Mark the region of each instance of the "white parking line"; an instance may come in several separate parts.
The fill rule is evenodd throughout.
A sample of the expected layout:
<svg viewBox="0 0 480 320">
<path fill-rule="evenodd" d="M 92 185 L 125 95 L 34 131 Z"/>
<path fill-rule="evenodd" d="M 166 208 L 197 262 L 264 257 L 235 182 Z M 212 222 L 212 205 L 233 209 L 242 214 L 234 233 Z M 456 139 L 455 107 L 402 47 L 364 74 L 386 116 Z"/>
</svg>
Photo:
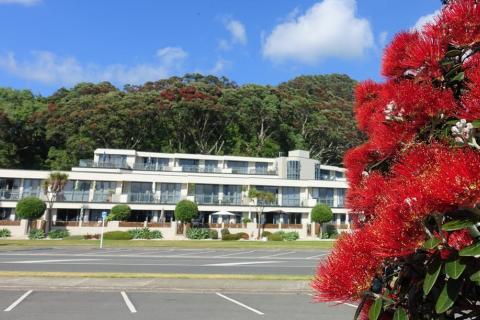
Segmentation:
<svg viewBox="0 0 480 320">
<path fill-rule="evenodd" d="M 235 255 L 243 254 L 247 254 L 257 252 L 254 250 L 252 251 L 245 251 L 233 253 L 222 255 L 216 256 L 212 258 L 218 258 L 227 257 Z"/>
<path fill-rule="evenodd" d="M 326 254 L 322 254 L 308 257 L 304 258 L 308 260 L 318 258 L 324 256 L 329 255 L 329 253 L 324 253 Z"/>
<path fill-rule="evenodd" d="M 67 262 L 73 262 L 92 261 L 97 261 L 106 260 L 104 259 L 59 259 L 55 260 L 35 260 L 15 261 L 6 261 L 1 263 L 8 264 L 31 264 L 48 263 Z"/>
<path fill-rule="evenodd" d="M 225 299 L 229 301 L 247 309 L 259 315 L 264 315 L 264 313 L 260 311 L 246 305 L 238 301 L 228 297 L 222 294 L 217 292 L 216 295 Z"/>
<path fill-rule="evenodd" d="M 19 304 L 27 297 L 33 292 L 33 290 L 29 290 L 14 302 L 8 307 L 3 311 L 8 312 L 12 310 Z"/>
<path fill-rule="evenodd" d="M 246 265 L 251 265 L 264 264 L 275 263 L 279 263 L 279 261 L 255 261 L 253 262 L 239 262 L 227 263 L 209 264 L 204 265 L 207 266 L 229 266 Z"/>
<path fill-rule="evenodd" d="M 121 291 L 121 294 L 127 306 L 131 313 L 136 313 L 137 311 L 134 306 L 133 304 L 127 295 L 124 291 Z"/>
<path fill-rule="evenodd" d="M 289 252 L 285 252 L 272 255 L 265 256 L 262 258 L 269 258 L 279 256 L 290 254 L 294 253 L 296 252 L 293 251 Z"/>
<path fill-rule="evenodd" d="M 208 253 L 212 253 L 216 251 L 212 251 L 208 250 L 208 251 L 192 252 L 183 254 L 179 254 L 173 255 L 170 257 L 175 257 L 186 256 L 198 254 Z"/>
</svg>

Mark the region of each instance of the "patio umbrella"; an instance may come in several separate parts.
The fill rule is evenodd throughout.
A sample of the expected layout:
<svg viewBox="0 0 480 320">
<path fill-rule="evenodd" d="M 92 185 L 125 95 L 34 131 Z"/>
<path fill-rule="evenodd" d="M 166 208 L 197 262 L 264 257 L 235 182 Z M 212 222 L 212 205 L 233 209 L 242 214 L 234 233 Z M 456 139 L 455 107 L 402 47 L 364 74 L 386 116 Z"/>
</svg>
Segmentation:
<svg viewBox="0 0 480 320">
<path fill-rule="evenodd" d="M 210 214 L 212 215 L 225 216 L 235 216 L 235 214 L 227 211 L 222 211 L 224 210 L 220 211 Z"/>
</svg>

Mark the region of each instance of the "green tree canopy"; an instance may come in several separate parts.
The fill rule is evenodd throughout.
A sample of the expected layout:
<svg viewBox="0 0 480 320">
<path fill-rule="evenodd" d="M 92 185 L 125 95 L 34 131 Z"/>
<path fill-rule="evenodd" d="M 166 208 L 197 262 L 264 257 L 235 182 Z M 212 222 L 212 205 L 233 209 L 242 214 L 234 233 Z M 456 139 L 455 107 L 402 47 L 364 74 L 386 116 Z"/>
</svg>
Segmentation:
<svg viewBox="0 0 480 320">
<path fill-rule="evenodd" d="M 330 207 L 325 204 L 317 204 L 312 208 L 311 213 L 311 218 L 312 222 L 320 223 L 325 223 L 330 221 L 333 219 L 333 215 L 332 210 Z"/>
<path fill-rule="evenodd" d="M 178 202 L 175 208 L 174 215 L 175 215 L 175 219 L 184 223 L 188 223 L 198 215 L 198 207 L 196 203 L 189 200 L 180 200 L 182 201 Z"/>
<path fill-rule="evenodd" d="M 130 217 L 131 213 L 131 209 L 128 205 L 124 204 L 120 204 L 113 206 L 107 218 L 108 220 L 113 221 L 124 221 L 128 219 Z"/>
<path fill-rule="evenodd" d="M 45 202 L 38 198 L 34 197 L 27 197 L 22 199 L 17 203 L 16 208 L 16 215 L 22 219 L 26 219 L 30 220 L 34 219 L 38 219 L 42 217 L 47 207 L 46 206 Z"/>
</svg>

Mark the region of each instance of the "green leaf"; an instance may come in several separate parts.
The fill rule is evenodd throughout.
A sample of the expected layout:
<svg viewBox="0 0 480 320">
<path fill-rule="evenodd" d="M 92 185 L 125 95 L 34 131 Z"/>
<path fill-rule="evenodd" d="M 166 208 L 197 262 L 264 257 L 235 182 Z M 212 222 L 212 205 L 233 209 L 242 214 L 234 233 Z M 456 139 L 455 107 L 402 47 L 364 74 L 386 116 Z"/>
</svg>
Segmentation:
<svg viewBox="0 0 480 320">
<path fill-rule="evenodd" d="M 381 298 L 377 298 L 379 299 L 376 299 L 372 306 L 370 307 L 369 314 L 369 320 L 377 320 L 381 312 L 382 308 L 383 301 Z"/>
<path fill-rule="evenodd" d="M 453 279 L 458 279 L 465 269 L 466 267 L 466 262 L 464 258 L 457 258 L 457 259 L 450 261 L 446 262 L 445 265 L 445 271 L 448 276 Z"/>
<path fill-rule="evenodd" d="M 449 51 L 448 51 L 445 56 L 448 57 L 454 57 L 459 56 L 463 54 L 462 50 L 457 49 L 453 49 Z"/>
<path fill-rule="evenodd" d="M 407 314 L 404 308 L 399 307 L 395 312 L 393 318 L 393 320 L 407 320 L 408 318 Z"/>
<path fill-rule="evenodd" d="M 478 283 L 480 280 L 480 271 L 477 271 L 477 272 L 473 274 L 470 276 L 470 280 Z"/>
<path fill-rule="evenodd" d="M 423 285 L 423 289 L 424 295 L 428 295 L 428 294 L 434 285 L 437 279 L 443 264 L 438 255 L 436 256 L 435 256 L 433 261 L 428 265 L 427 269 L 427 273 L 425 277 Z"/>
<path fill-rule="evenodd" d="M 459 72 L 456 76 L 451 79 L 452 83 L 453 81 L 457 81 L 459 82 L 464 80 L 464 72 L 462 71 L 463 72 Z"/>
<path fill-rule="evenodd" d="M 459 253 L 460 256 L 475 256 L 480 255 L 480 242 L 478 242 L 461 250 Z"/>
<path fill-rule="evenodd" d="M 445 312 L 451 308 L 457 298 L 462 286 L 463 282 L 462 280 L 449 279 L 445 284 L 437 300 L 435 307 L 436 313 L 440 314 Z"/>
<path fill-rule="evenodd" d="M 454 66 L 446 73 L 445 78 L 448 79 L 452 78 L 453 76 L 457 74 L 457 73 L 460 69 L 461 68 L 461 64 L 458 64 Z M 453 82 L 453 79 L 452 80 Z"/>
<path fill-rule="evenodd" d="M 437 245 L 441 243 L 441 240 L 435 237 L 433 237 L 424 242 L 423 247 L 423 248 L 427 250 L 435 248 Z"/>
<path fill-rule="evenodd" d="M 453 220 L 442 225 L 442 230 L 447 231 L 453 231 L 462 229 L 467 228 L 473 225 L 473 222 L 469 220 Z"/>
</svg>

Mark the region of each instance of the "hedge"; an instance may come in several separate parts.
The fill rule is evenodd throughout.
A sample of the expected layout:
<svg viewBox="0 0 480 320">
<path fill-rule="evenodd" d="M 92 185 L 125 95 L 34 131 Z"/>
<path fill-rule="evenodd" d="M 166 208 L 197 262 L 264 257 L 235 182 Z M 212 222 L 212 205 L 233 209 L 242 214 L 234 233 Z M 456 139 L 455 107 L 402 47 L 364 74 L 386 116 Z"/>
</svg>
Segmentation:
<svg viewBox="0 0 480 320">
<path fill-rule="evenodd" d="M 38 219 L 43 216 L 46 209 L 46 205 L 45 202 L 35 197 L 27 197 L 22 199 L 17 203 L 16 208 L 16 214 L 22 219 L 27 219 L 29 220 Z"/>
<path fill-rule="evenodd" d="M 198 207 L 196 203 L 188 200 L 180 200 L 182 201 L 178 202 L 175 208 L 174 214 L 175 216 L 175 220 L 177 220 L 186 223 L 184 222 L 189 222 L 198 215 Z"/>
</svg>

